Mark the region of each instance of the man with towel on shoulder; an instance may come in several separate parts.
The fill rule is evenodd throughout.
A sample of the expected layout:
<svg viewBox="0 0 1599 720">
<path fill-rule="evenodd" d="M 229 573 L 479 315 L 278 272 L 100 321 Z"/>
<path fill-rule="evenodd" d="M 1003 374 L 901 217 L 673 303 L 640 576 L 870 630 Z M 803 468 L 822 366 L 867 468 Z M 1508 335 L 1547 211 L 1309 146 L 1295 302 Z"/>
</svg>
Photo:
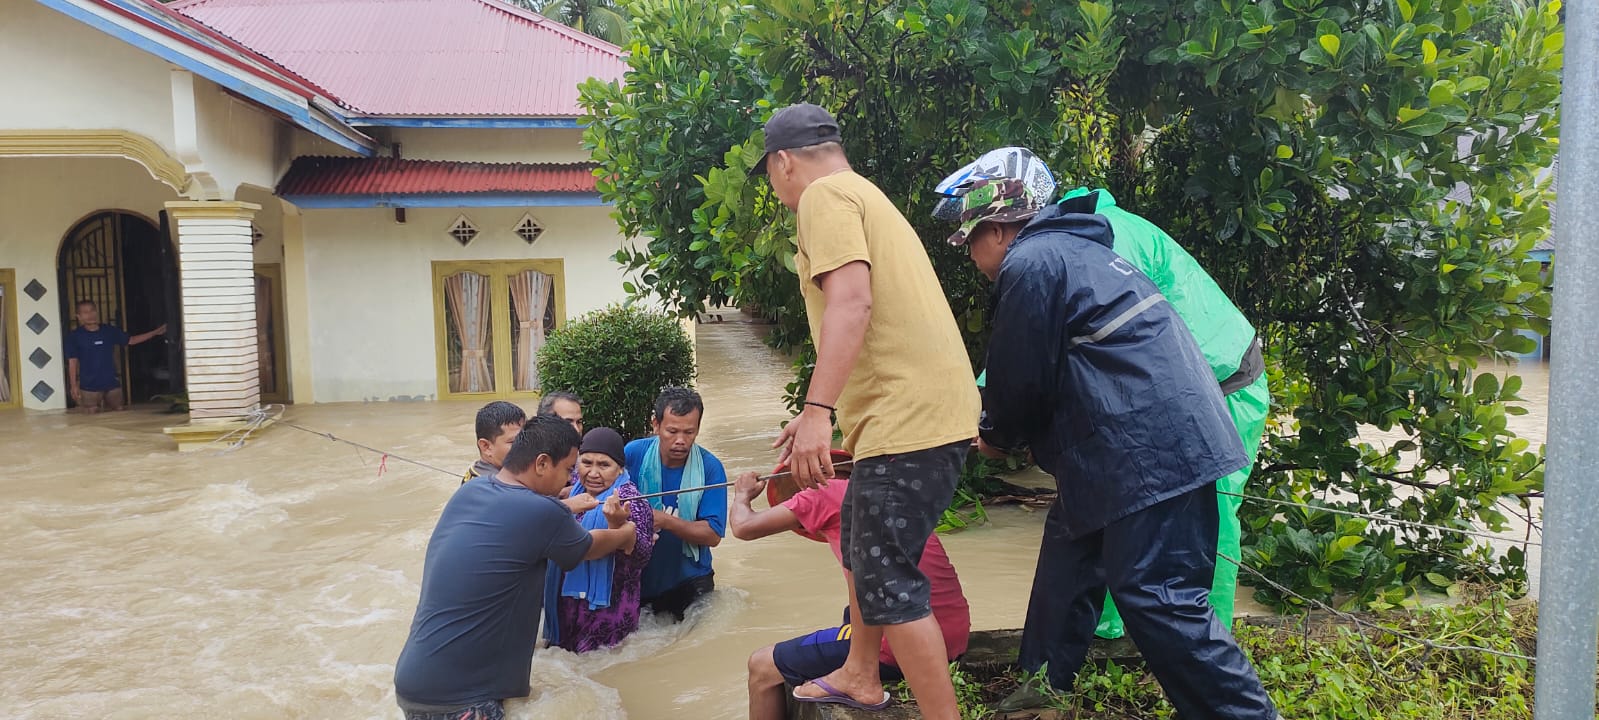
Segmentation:
<svg viewBox="0 0 1599 720">
<path fill-rule="evenodd" d="M 658 613 L 670 613 L 680 622 L 695 600 L 715 589 L 711 552 L 726 534 L 727 492 L 724 486 L 708 490 L 650 498 L 658 538 L 649 564 L 645 569 L 642 582 L 643 603 Z M 724 466 L 712 453 L 695 444 L 705 407 L 697 392 L 683 387 L 665 388 L 656 400 L 652 418 L 653 436 L 630 442 L 625 449 L 627 472 L 644 495 L 727 483 Z"/>
</svg>

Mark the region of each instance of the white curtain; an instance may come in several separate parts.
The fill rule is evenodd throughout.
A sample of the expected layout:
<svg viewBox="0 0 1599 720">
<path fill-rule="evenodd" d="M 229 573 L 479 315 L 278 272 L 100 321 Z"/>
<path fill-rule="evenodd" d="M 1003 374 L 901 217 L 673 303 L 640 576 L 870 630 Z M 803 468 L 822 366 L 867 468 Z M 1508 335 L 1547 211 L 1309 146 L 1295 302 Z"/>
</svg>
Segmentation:
<svg viewBox="0 0 1599 720">
<path fill-rule="evenodd" d="M 533 270 L 528 270 L 513 276 L 510 282 L 513 305 L 518 321 L 515 339 L 515 351 L 516 364 L 514 376 L 515 390 L 520 391 L 538 390 L 540 382 L 537 365 L 537 350 L 544 344 L 546 331 L 544 320 L 553 290 L 552 276 Z"/>
<path fill-rule="evenodd" d="M 445 283 L 448 310 L 454 321 L 455 338 L 461 349 L 459 373 L 452 373 L 451 392 L 493 392 L 493 374 L 489 356 L 491 343 L 489 277 L 465 271 L 446 278 Z"/>
<path fill-rule="evenodd" d="M 11 360 L 8 344 L 9 332 L 7 325 L 7 299 L 4 286 L 0 286 L 0 403 L 7 403 L 12 401 L 12 390 L 9 383 Z"/>
</svg>

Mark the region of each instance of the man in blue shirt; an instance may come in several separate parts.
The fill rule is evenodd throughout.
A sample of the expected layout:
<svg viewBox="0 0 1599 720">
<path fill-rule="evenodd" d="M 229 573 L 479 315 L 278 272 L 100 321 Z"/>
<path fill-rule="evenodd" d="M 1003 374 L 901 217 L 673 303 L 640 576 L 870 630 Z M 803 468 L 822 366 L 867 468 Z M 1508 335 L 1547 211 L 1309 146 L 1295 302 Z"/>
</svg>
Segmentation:
<svg viewBox="0 0 1599 720">
<path fill-rule="evenodd" d="M 625 509 L 614 498 L 603 507 L 609 528 L 586 531 L 554 496 L 567 484 L 580 440 L 571 425 L 555 417 L 536 417 L 525 423 L 496 475 L 474 477 L 449 499 L 427 546 L 419 601 L 408 638 L 397 663 L 394 679 L 397 699 L 408 720 L 502 720 L 504 699 L 528 696 L 531 661 L 544 597 L 544 584 L 549 561 L 569 571 L 585 560 L 601 558 L 618 550 L 631 553 L 637 537 Z"/>
<path fill-rule="evenodd" d="M 65 344 L 68 369 L 70 396 L 77 405 L 91 413 L 99 412 L 103 403 L 108 410 L 123 410 L 123 393 L 115 362 L 115 349 L 119 346 L 138 345 L 166 332 L 165 324 L 145 333 L 130 337 L 122 330 L 114 325 L 100 323 L 97 306 L 93 301 L 81 300 L 76 307 L 77 327 L 68 333 Z"/>
<path fill-rule="evenodd" d="M 727 512 L 727 492 L 725 487 L 651 498 L 658 535 L 653 555 L 642 577 L 642 602 L 658 613 L 670 613 L 680 622 L 692 602 L 714 589 L 711 550 L 724 538 Z M 715 456 L 695 443 L 705 407 L 698 393 L 686 388 L 666 388 L 657 399 L 652 418 L 653 436 L 628 443 L 625 449 L 627 470 L 643 494 L 722 484 L 727 482 L 724 466 Z"/>
</svg>

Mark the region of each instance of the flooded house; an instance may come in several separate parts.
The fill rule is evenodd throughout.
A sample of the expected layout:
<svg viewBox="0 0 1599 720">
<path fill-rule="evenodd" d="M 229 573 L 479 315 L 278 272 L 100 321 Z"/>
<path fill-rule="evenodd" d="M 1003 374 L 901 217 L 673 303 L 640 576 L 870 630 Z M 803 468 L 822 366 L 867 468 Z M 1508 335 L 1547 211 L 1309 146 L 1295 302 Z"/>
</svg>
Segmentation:
<svg viewBox="0 0 1599 720">
<path fill-rule="evenodd" d="M 127 403 L 174 396 L 187 400 L 189 419 L 168 430 L 181 444 L 209 441 L 266 401 L 292 403 L 533 397 L 540 385 L 534 356 L 547 331 L 577 315 L 624 299 L 621 267 L 611 259 L 625 241 L 601 200 L 581 137 L 577 85 L 588 78 L 620 79 L 627 65 L 618 47 L 495 0 L 305 0 L 271 4 L 252 0 L 0 0 L 0 83 L 11 101 L 0 104 L 0 409 L 57 410 L 71 407 L 65 343 L 78 301 L 94 300 L 104 321 L 136 334 L 165 324 L 166 335 L 117 352 L 116 363 Z"/>
</svg>

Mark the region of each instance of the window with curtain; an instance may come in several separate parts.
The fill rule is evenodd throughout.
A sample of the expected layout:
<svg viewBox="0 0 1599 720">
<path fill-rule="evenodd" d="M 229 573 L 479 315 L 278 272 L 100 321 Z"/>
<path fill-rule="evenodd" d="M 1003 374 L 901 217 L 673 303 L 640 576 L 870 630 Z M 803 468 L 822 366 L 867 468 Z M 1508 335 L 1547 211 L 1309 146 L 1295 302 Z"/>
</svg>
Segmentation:
<svg viewBox="0 0 1599 720">
<path fill-rule="evenodd" d="M 472 262 L 435 262 L 435 306 L 439 316 L 440 395 L 445 396 L 505 397 L 536 394 L 541 390 L 537 367 L 537 353 L 547 335 L 563 317 L 561 260 L 511 260 Z"/>
<path fill-rule="evenodd" d="M 546 334 L 553 326 L 547 311 L 552 309 L 553 280 L 551 276 L 536 270 L 526 270 L 511 277 L 509 281 L 512 329 L 515 335 L 512 347 L 513 386 L 516 391 L 531 392 L 541 388 L 537 366 L 537 350 L 543 346 Z"/>
</svg>

